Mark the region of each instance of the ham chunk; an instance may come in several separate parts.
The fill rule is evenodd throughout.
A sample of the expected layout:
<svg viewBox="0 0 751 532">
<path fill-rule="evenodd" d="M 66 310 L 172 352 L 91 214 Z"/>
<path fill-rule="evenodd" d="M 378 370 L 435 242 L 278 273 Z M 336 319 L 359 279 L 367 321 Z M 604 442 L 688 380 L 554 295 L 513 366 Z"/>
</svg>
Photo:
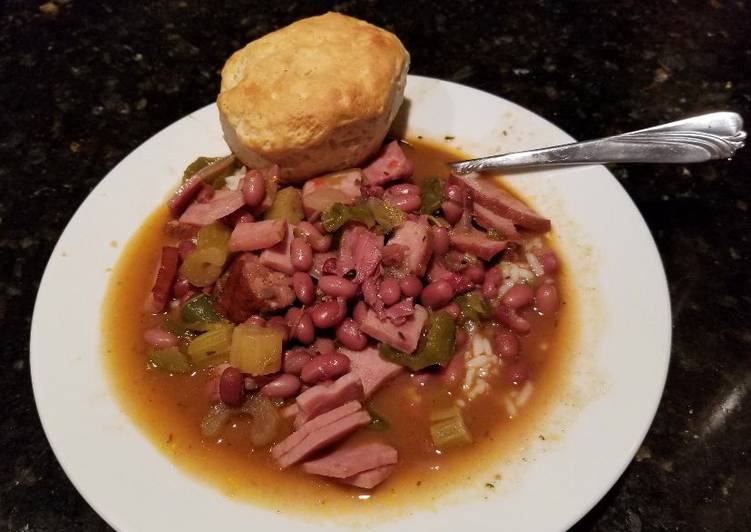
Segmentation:
<svg viewBox="0 0 751 532">
<path fill-rule="evenodd" d="M 332 382 L 323 382 L 315 385 L 298 395 L 296 401 L 299 411 L 295 422 L 298 426 L 319 415 L 336 408 L 350 401 L 363 399 L 363 383 L 358 375 L 351 372 Z"/>
<path fill-rule="evenodd" d="M 302 196 L 303 208 L 308 219 L 313 220 L 317 219 L 321 212 L 327 209 L 337 202 L 347 205 L 353 204 L 361 195 L 362 173 L 360 169 L 353 169 L 329 174 L 306 181 L 302 189 Z"/>
<path fill-rule="evenodd" d="M 233 213 L 244 206 L 245 202 L 241 191 L 221 190 L 217 190 L 214 194 L 213 198 L 205 202 L 194 201 L 185 211 L 180 218 L 180 222 L 197 225 L 207 225 Z"/>
<path fill-rule="evenodd" d="M 363 175 L 367 185 L 373 186 L 380 185 L 399 179 L 410 177 L 414 170 L 414 166 L 407 158 L 397 141 L 393 141 L 384 147 L 376 158 L 367 167 L 363 169 Z"/>
<path fill-rule="evenodd" d="M 398 459 L 398 454 L 396 449 L 384 443 L 378 442 L 371 442 L 362 444 L 341 447 L 321 458 L 302 464 L 302 470 L 306 473 L 340 479 L 347 478 L 378 467 L 395 464 Z"/>
<path fill-rule="evenodd" d="M 392 474 L 395 465 L 385 465 L 369 470 L 341 480 L 343 483 L 358 487 L 365 489 L 371 489 L 382 483 L 385 480 Z"/>
<path fill-rule="evenodd" d="M 383 245 L 383 236 L 374 233 L 359 225 L 355 225 L 345 230 L 340 241 L 339 256 L 337 260 L 336 274 L 343 275 L 352 270 L 356 270 L 356 276 L 353 282 L 360 283 L 377 271 L 381 260 Z"/>
<path fill-rule="evenodd" d="M 388 246 L 403 246 L 404 256 L 403 266 L 407 272 L 421 277 L 425 274 L 432 252 L 432 233 L 426 220 L 423 217 L 419 222 L 407 220 L 395 230 L 393 237 L 388 241 Z"/>
<path fill-rule="evenodd" d="M 427 318 L 427 312 L 424 307 L 415 304 L 414 314 L 408 318 L 402 326 L 396 326 L 390 321 L 381 321 L 376 313 L 373 309 L 369 309 L 360 325 L 361 331 L 375 339 L 383 342 L 400 351 L 407 353 L 411 353 L 415 351 L 424 325 Z"/>
<path fill-rule="evenodd" d="M 294 237 L 294 225 L 287 223 L 286 238 L 274 246 L 266 249 L 260 254 L 260 262 L 265 266 L 274 270 L 290 275 L 292 275 L 295 271 L 291 261 L 291 243 Z"/>
<path fill-rule="evenodd" d="M 178 264 L 178 249 L 174 247 L 163 247 L 161 257 L 160 263 L 155 281 L 149 298 L 146 305 L 146 310 L 151 313 L 158 313 L 163 311 L 165 306 L 171 297 L 173 284 L 177 276 Z"/>
<path fill-rule="evenodd" d="M 202 168 L 181 185 L 174 194 L 168 203 L 169 208 L 173 216 L 177 216 L 183 213 L 188 206 L 196 197 L 203 187 L 205 181 L 217 176 L 235 164 L 236 158 L 234 155 L 230 155 Z"/>
<path fill-rule="evenodd" d="M 309 430 L 307 435 L 287 452 L 278 456 L 277 461 L 283 469 L 303 460 L 310 455 L 343 439 L 370 422 L 371 416 L 365 410 L 358 410 L 320 428 Z"/>
<path fill-rule="evenodd" d="M 384 385 L 391 380 L 404 371 L 404 367 L 381 358 L 378 349 L 372 345 L 361 351 L 354 351 L 346 349 L 340 349 L 340 352 L 350 359 L 351 367 L 350 373 L 358 376 L 362 384 L 365 399 L 369 398 Z"/>
<path fill-rule="evenodd" d="M 284 240 L 287 234 L 287 222 L 284 220 L 267 220 L 263 221 L 237 224 L 232 232 L 229 240 L 228 247 L 230 252 L 259 250 L 269 248 Z"/>
<path fill-rule="evenodd" d="M 473 228 L 468 229 L 455 230 L 450 233 L 451 246 L 460 251 L 472 254 L 486 261 L 490 261 L 493 257 L 505 249 L 506 242 L 488 238 L 485 233 Z"/>
<path fill-rule="evenodd" d="M 536 213 L 519 200 L 496 184 L 493 177 L 484 177 L 477 173 L 460 175 L 452 174 L 449 179 L 450 183 L 465 187 L 470 191 L 473 202 L 491 210 L 498 215 L 509 219 L 517 225 L 533 231 L 543 232 L 550 230 L 550 221 Z"/>
<path fill-rule="evenodd" d="M 296 298 L 291 285 L 291 278 L 283 273 L 272 271 L 260 263 L 257 257 L 251 253 L 243 253 L 234 260 L 229 269 L 229 273 L 223 282 L 218 282 L 215 291 L 217 308 L 232 321 L 238 323 L 242 322 L 252 315 L 261 311 L 274 311 L 282 309 L 292 304 Z"/>
<path fill-rule="evenodd" d="M 491 209 L 476 203 L 473 206 L 473 217 L 477 224 L 486 229 L 495 229 L 505 238 L 512 241 L 520 241 L 521 237 L 512 220 L 501 216 L 495 213 Z"/>
</svg>

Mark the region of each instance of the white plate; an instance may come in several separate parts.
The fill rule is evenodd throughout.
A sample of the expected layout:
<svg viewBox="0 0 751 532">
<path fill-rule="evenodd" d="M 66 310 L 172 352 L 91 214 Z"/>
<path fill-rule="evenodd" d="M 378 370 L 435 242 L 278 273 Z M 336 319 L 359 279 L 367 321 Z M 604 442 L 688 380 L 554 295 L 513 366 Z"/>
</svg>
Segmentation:
<svg viewBox="0 0 751 532">
<path fill-rule="evenodd" d="M 386 529 L 434 530 L 503 528 L 507 530 L 562 530 L 573 524 L 605 494 L 631 460 L 648 429 L 661 396 L 669 360 L 671 325 L 667 286 L 657 250 L 644 221 L 623 189 L 604 167 L 594 166 L 513 176 L 508 182 L 552 220 L 566 262 L 575 273 L 576 291 L 581 296 L 583 329 L 565 398 L 548 420 L 547 434 L 558 433 L 554 441 L 530 446 L 524 455 L 535 457 L 515 469 L 504 463 L 504 488 L 486 499 L 471 494 L 444 504 L 439 511 L 417 509 L 409 518 L 379 524 Z M 100 307 L 111 267 L 120 255 L 110 242 L 125 243 L 175 184 L 185 165 L 199 154 L 226 152 L 215 108 L 212 104 L 167 127 L 133 152 L 108 174 L 83 203 L 63 233 L 48 264 L 37 297 L 31 333 L 31 369 L 37 408 L 53 450 L 72 482 L 94 509 L 115 528 L 122 530 L 214 530 L 221 524 L 252 524 L 254 529 L 295 530 L 313 528 L 317 525 L 225 498 L 215 489 L 179 471 L 141 434 L 117 405 L 104 375 L 100 353 Z M 450 134 L 458 146 L 476 156 L 572 141 L 568 135 L 538 116 L 501 98 L 457 84 L 410 75 L 406 92 L 410 100 L 407 132 L 438 139 Z"/>
</svg>

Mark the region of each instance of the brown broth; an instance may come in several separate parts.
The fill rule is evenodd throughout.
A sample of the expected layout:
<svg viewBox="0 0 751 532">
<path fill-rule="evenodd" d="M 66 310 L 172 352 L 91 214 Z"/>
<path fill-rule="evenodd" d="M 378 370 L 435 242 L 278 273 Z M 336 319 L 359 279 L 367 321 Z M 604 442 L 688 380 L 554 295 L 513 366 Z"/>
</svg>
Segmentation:
<svg viewBox="0 0 751 532">
<path fill-rule="evenodd" d="M 168 218 L 168 210 L 162 206 L 151 215 L 126 246 L 113 272 L 103 311 L 102 331 L 105 365 L 116 396 L 138 427 L 161 451 L 184 470 L 217 487 L 227 495 L 275 510 L 327 517 L 360 514 L 367 508 L 398 516 L 416 505 L 429 506 L 441 495 L 468 484 L 485 484 L 496 461 L 514 448 L 522 438 L 532 434 L 546 409 L 553 403 L 566 371 L 566 349 L 574 329 L 571 309 L 563 307 L 556 322 L 534 319 L 533 333 L 522 339 L 521 346 L 531 364 L 535 388 L 531 399 L 513 419 L 506 415 L 500 400 L 501 392 L 514 388 L 502 373 L 491 380 L 495 390 L 466 405 L 464 418 L 475 440 L 474 444 L 438 455 L 430 450 L 427 413 L 430 406 L 448 404 L 452 397 L 434 381 L 421 388 L 407 375 L 397 378 L 371 400 L 370 407 L 390 423 L 389 431 L 380 432 L 361 430 L 354 439 L 382 438 L 399 450 L 399 465 L 390 479 L 373 491 L 349 488 L 292 469 L 280 471 L 265 449 L 253 450 L 248 443 L 248 425 L 240 421 L 229 427 L 218 441 L 204 441 L 198 427 L 209 406 L 203 390 L 208 376 L 206 370 L 190 375 L 174 375 L 147 370 L 142 331 L 154 320 L 141 311 L 148 292 L 165 238 L 162 229 Z M 424 142 L 410 142 L 405 151 L 416 167 L 416 179 L 449 173 L 443 162 L 460 159 L 464 154 Z M 559 287 L 564 302 L 570 301 L 568 284 L 559 276 Z M 294 507 L 288 504 L 289 493 L 295 493 Z"/>
</svg>

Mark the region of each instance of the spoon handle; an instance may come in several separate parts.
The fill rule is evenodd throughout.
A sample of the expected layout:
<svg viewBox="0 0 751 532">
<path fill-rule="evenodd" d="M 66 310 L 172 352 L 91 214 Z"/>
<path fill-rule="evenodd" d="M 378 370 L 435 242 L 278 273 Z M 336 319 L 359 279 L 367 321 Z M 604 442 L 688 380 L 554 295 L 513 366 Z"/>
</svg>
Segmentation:
<svg viewBox="0 0 751 532">
<path fill-rule="evenodd" d="M 648 163 L 692 163 L 731 157 L 739 148 L 743 147 L 746 137 L 741 116 L 733 112 L 717 112 L 693 117 L 649 128 L 605 138 L 550 147 L 449 163 L 450 167 L 457 172 L 464 173 L 526 167 L 583 164 L 602 164 L 611 162 Z"/>
</svg>

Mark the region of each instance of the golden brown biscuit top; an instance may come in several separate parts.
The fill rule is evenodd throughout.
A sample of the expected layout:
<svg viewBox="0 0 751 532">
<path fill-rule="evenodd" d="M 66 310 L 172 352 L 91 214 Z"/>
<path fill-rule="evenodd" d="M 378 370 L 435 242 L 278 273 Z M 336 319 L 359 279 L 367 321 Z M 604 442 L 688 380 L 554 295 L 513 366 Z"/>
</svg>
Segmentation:
<svg viewBox="0 0 751 532">
<path fill-rule="evenodd" d="M 221 91 L 218 99 L 219 107 L 245 142 L 262 149 L 267 153 L 312 144 L 334 127 L 350 121 L 377 116 L 388 104 L 394 80 L 398 78 L 409 57 L 398 38 L 391 33 L 360 20 L 336 13 L 328 13 L 321 16 L 303 19 L 254 41 L 232 55 L 223 68 Z"/>
</svg>

